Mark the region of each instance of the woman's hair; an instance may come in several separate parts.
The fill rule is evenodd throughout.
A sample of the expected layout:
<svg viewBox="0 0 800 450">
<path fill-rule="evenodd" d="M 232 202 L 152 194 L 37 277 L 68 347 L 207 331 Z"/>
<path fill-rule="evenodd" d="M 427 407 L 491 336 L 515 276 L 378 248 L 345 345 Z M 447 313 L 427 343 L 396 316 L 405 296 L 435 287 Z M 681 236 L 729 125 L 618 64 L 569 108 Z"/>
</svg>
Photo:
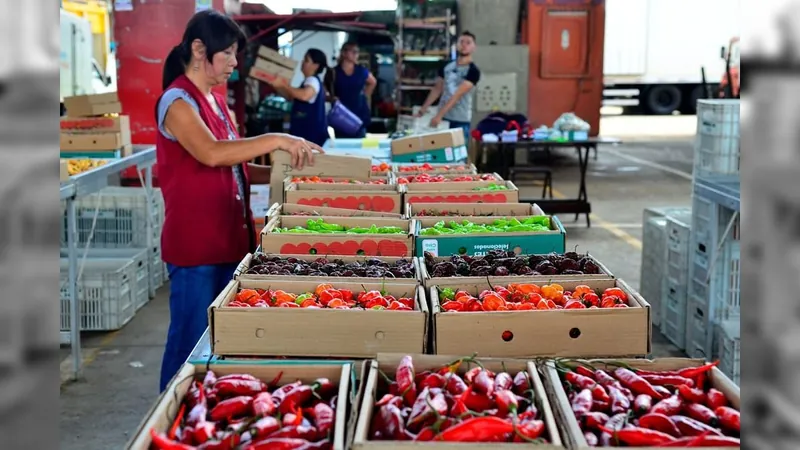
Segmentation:
<svg viewBox="0 0 800 450">
<path fill-rule="evenodd" d="M 174 47 L 170 52 L 164 64 L 162 83 L 162 89 L 165 89 L 184 73 L 192 55 L 192 43 L 196 40 L 200 40 L 206 48 L 206 57 L 210 63 L 213 59 L 213 55 L 230 47 L 237 42 L 239 51 L 243 50 L 246 44 L 245 34 L 233 19 L 215 10 L 205 10 L 194 15 L 187 24 L 181 43 Z"/>
<path fill-rule="evenodd" d="M 306 54 L 310 61 L 318 65 L 315 75 L 319 75 L 328 68 L 327 63 L 327 56 L 320 50 L 316 48 L 310 48 Z"/>
</svg>

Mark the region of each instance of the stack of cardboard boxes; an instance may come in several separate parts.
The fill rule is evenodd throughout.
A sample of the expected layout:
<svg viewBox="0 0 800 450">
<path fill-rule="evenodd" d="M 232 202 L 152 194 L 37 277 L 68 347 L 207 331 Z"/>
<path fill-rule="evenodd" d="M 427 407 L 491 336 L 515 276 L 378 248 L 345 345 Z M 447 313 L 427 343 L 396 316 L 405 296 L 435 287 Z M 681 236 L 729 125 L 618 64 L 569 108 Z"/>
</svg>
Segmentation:
<svg viewBox="0 0 800 450">
<path fill-rule="evenodd" d="M 116 93 L 106 93 L 107 94 L 85 95 L 65 98 L 64 102 L 67 110 L 67 117 L 61 118 L 60 127 L 60 146 L 62 158 L 119 158 L 132 154 L 130 121 L 128 116 L 121 115 L 121 105 Z"/>
<path fill-rule="evenodd" d="M 288 57 L 282 55 L 276 51 L 266 46 L 259 47 L 258 55 L 255 62 L 250 71 L 250 77 L 266 82 L 271 82 L 278 78 L 283 78 L 291 82 L 298 62 Z"/>
</svg>

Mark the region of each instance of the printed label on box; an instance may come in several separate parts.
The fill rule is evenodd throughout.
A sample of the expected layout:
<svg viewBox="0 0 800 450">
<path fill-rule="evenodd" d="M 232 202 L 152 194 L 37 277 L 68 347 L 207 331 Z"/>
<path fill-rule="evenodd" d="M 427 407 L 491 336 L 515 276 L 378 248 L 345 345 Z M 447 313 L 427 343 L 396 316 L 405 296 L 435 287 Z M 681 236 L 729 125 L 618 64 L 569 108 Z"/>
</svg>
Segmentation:
<svg viewBox="0 0 800 450">
<path fill-rule="evenodd" d="M 423 252 L 429 252 L 434 256 L 438 256 L 438 240 L 427 239 L 422 241 L 422 248 Z"/>
</svg>

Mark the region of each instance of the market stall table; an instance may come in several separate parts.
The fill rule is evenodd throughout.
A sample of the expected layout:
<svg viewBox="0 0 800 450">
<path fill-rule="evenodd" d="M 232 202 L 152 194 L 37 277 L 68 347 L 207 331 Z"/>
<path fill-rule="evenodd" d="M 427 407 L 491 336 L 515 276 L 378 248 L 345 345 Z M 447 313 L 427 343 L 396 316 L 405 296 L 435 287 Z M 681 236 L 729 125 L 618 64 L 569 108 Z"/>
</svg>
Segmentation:
<svg viewBox="0 0 800 450">
<path fill-rule="evenodd" d="M 147 240 L 148 248 L 153 248 L 152 195 L 152 168 L 156 161 L 156 152 L 153 146 L 138 149 L 132 156 L 110 161 L 104 165 L 83 173 L 71 177 L 60 184 L 60 199 L 66 203 L 67 217 L 67 242 L 69 266 L 68 271 L 68 294 L 70 305 L 70 329 L 68 336 L 71 348 L 73 366 L 72 373 L 73 379 L 79 379 L 82 367 L 82 360 L 80 342 L 81 309 L 77 293 L 78 257 L 77 240 L 77 221 L 75 200 L 80 197 L 91 195 L 108 186 L 108 178 L 130 167 L 136 167 L 140 170 L 144 170 L 144 183 L 148 197 L 147 206 Z M 154 287 L 151 283 L 149 287 L 151 298 L 155 294 Z M 148 266 L 153 263 L 148 257 Z M 148 267 L 148 273 L 153 269 Z"/>
<path fill-rule="evenodd" d="M 587 227 L 590 227 L 591 204 L 588 200 L 588 196 L 586 184 L 586 176 L 590 151 L 596 151 L 599 144 L 618 145 L 622 143 L 621 139 L 614 138 L 594 137 L 586 140 L 563 141 L 522 140 L 514 142 L 481 142 L 478 160 L 480 161 L 484 152 L 491 148 L 496 148 L 501 157 L 502 166 L 496 170 L 504 179 L 508 179 L 510 167 L 514 167 L 513 151 L 520 147 L 530 150 L 548 151 L 554 148 L 575 148 L 578 154 L 580 179 L 578 197 L 570 199 L 520 199 L 520 202 L 531 203 L 535 202 L 549 214 L 575 213 L 576 221 L 581 213 L 586 215 Z M 486 171 L 483 167 L 479 171 Z"/>
</svg>

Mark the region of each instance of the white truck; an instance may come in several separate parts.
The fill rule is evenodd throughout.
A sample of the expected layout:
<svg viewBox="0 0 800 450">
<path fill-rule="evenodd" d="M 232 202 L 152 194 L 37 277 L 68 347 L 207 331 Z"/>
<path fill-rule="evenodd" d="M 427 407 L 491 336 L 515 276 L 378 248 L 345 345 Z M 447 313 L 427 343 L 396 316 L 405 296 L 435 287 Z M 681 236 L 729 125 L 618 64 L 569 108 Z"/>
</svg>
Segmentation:
<svg viewBox="0 0 800 450">
<path fill-rule="evenodd" d="M 619 106 L 639 109 L 648 114 L 667 115 L 677 111 L 686 114 L 694 114 L 697 99 L 703 94 L 701 69 L 705 69 L 705 80 L 715 94 L 725 74 L 726 66 L 722 50 L 727 47 L 732 37 L 741 35 L 740 0 L 606 0 L 604 60 L 604 106 Z"/>
<path fill-rule="evenodd" d="M 89 21 L 62 9 L 60 15 L 61 50 L 59 59 L 60 75 L 60 94 L 63 114 L 63 98 L 73 96 L 107 92 L 113 90 L 111 78 L 101 69 L 93 56 L 93 49 L 91 27 Z"/>
</svg>

